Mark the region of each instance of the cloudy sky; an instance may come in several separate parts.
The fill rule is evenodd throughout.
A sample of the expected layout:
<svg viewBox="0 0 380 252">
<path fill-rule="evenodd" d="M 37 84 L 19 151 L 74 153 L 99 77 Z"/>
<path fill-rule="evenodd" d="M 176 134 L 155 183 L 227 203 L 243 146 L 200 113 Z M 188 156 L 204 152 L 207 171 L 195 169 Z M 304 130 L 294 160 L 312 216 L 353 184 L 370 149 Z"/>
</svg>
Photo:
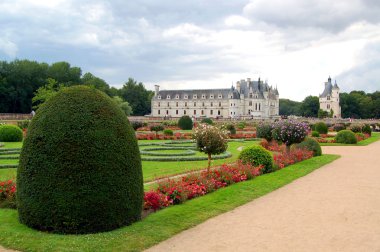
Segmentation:
<svg viewBox="0 0 380 252">
<path fill-rule="evenodd" d="M 323 91 L 323 86 L 329 75 L 336 80 L 342 91 L 361 90 L 372 92 L 380 89 L 380 1 L 376 0 L 222 0 L 200 0 L 162 1 L 144 0 L 129 1 L 119 0 L 0 0 L 0 60 L 27 59 L 48 62 L 66 61 L 105 80 L 112 86 L 120 87 L 130 77 L 144 83 L 148 89 L 153 89 L 153 84 L 159 84 L 162 89 L 205 88 L 227 88 L 238 80 L 248 78 L 256 79 L 260 77 L 279 89 L 280 97 L 301 101 L 306 95 L 317 95 Z"/>
</svg>

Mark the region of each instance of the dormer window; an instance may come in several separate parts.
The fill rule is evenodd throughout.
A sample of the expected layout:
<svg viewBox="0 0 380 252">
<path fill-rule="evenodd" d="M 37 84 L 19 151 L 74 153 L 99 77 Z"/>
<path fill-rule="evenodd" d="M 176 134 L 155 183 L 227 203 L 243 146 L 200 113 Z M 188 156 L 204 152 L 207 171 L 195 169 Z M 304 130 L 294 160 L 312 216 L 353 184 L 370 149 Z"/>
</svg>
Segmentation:
<svg viewBox="0 0 380 252">
<path fill-rule="evenodd" d="M 232 93 L 230 96 L 231 100 L 233 97 Z"/>
<path fill-rule="evenodd" d="M 193 95 L 193 99 L 197 99 L 197 95 L 195 95 L 197 94 Z"/>
<path fill-rule="evenodd" d="M 179 95 L 177 94 L 175 98 L 175 99 L 179 99 Z"/>
<path fill-rule="evenodd" d="M 214 95 L 212 93 L 210 96 L 210 99 L 213 99 L 214 97 Z"/>
<path fill-rule="evenodd" d="M 188 95 L 184 95 L 184 99 L 188 99 Z"/>
<path fill-rule="evenodd" d="M 161 99 L 161 97 L 162 96 L 158 95 L 157 99 Z"/>
<path fill-rule="evenodd" d="M 327 100 L 330 100 L 330 96 L 327 96 Z"/>
<path fill-rule="evenodd" d="M 222 97 L 221 93 L 220 95 L 219 93 L 218 98 L 221 99 Z"/>
<path fill-rule="evenodd" d="M 202 94 L 202 99 L 205 99 L 206 97 L 206 95 L 204 94 Z"/>
<path fill-rule="evenodd" d="M 249 98 L 253 98 L 253 94 L 251 92 L 249 95 Z"/>
<path fill-rule="evenodd" d="M 170 95 L 167 95 L 166 99 L 170 99 Z"/>
</svg>

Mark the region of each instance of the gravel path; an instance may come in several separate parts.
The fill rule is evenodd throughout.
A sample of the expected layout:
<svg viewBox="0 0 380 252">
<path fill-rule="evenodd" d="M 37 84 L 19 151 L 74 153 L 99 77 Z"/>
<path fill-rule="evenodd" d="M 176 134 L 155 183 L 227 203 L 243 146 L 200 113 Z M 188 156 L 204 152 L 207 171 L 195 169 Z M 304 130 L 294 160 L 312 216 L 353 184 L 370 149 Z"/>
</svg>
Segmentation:
<svg viewBox="0 0 380 252">
<path fill-rule="evenodd" d="M 148 251 L 293 251 L 380 251 L 380 140 L 368 146 L 347 146 L 343 147 L 333 146 L 323 147 L 324 153 L 341 154 L 341 158 L 286 186 L 240 207 L 211 219 L 191 229 L 185 231 L 153 247 Z"/>
</svg>

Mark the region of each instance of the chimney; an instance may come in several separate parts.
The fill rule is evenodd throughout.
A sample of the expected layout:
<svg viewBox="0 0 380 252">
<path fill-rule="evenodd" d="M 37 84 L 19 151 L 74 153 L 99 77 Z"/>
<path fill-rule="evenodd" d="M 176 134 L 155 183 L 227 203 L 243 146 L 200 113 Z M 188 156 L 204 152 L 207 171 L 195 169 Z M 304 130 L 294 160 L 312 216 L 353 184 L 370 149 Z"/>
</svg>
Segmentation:
<svg viewBox="0 0 380 252">
<path fill-rule="evenodd" d="M 240 83 L 238 80 L 236 84 L 236 89 L 237 89 L 239 93 L 240 91 Z"/>
<path fill-rule="evenodd" d="M 157 96 L 159 92 L 159 85 L 154 85 L 155 89 L 155 96 Z"/>
<path fill-rule="evenodd" d="M 251 78 L 247 78 L 247 81 L 248 83 L 251 82 Z"/>
</svg>

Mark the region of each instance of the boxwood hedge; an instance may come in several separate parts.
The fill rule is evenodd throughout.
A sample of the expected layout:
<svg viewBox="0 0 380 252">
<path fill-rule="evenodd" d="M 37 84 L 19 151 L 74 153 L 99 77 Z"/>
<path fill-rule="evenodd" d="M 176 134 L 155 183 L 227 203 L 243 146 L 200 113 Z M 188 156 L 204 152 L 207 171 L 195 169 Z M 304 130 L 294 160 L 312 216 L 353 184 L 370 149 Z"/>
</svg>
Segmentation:
<svg viewBox="0 0 380 252">
<path fill-rule="evenodd" d="M 134 222 L 140 219 L 143 199 L 143 184 L 140 154 L 134 132 L 122 110 L 116 106 L 108 96 L 97 90 L 82 86 L 74 86 L 61 91 L 41 106 L 34 117 L 29 127 L 28 136 L 25 140 L 21 153 L 17 176 L 17 191 L 18 209 L 20 222 L 35 229 L 60 233 L 93 233 L 111 230 Z"/>
</svg>

